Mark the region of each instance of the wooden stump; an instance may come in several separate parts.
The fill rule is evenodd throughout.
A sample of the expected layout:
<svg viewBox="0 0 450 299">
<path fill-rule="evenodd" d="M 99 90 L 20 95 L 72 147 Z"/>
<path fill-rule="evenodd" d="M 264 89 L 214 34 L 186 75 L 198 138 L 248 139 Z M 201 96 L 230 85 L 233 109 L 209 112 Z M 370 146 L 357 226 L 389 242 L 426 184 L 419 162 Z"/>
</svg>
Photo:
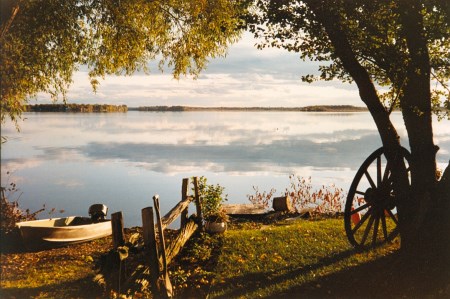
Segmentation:
<svg viewBox="0 0 450 299">
<path fill-rule="evenodd" d="M 294 210 L 292 208 L 291 201 L 289 196 L 284 196 L 280 197 L 275 197 L 273 200 L 273 209 L 276 211 L 290 211 Z"/>
<path fill-rule="evenodd" d="M 123 216 L 121 211 L 111 214 L 112 233 L 113 239 L 113 245 L 114 249 L 116 249 L 121 246 L 125 245 L 124 230 L 124 225 Z"/>
</svg>

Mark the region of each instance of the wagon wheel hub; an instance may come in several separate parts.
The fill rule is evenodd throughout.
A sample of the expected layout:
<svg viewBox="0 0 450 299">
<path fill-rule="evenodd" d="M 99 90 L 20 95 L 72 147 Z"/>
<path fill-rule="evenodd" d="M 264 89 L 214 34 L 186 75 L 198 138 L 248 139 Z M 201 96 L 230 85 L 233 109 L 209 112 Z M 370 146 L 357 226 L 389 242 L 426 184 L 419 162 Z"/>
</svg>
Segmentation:
<svg viewBox="0 0 450 299">
<path fill-rule="evenodd" d="M 365 197 L 364 198 L 367 203 L 370 204 L 374 211 L 381 212 L 385 210 L 391 210 L 395 208 L 396 204 L 395 196 L 391 192 L 390 188 L 385 186 L 381 186 L 380 188 L 368 188 L 365 193 Z"/>
</svg>

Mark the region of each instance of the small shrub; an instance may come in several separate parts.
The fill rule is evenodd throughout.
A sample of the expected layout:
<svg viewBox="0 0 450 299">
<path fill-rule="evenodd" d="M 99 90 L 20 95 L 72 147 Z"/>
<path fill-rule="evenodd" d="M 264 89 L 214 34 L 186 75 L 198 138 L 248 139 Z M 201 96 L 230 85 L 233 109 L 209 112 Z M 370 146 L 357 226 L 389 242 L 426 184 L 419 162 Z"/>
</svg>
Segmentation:
<svg viewBox="0 0 450 299">
<path fill-rule="evenodd" d="M 286 188 L 285 195 L 287 195 L 291 198 L 293 206 L 299 211 L 305 208 L 313 208 L 315 213 L 322 214 L 335 214 L 343 211 L 343 205 L 345 201 L 345 193 L 342 188 L 338 188 L 333 184 L 329 186 L 322 185 L 319 190 L 312 190 L 311 176 L 307 179 L 299 176 L 290 175 L 290 187 Z"/>
<path fill-rule="evenodd" d="M 227 221 L 228 218 L 222 206 L 223 202 L 227 201 L 227 194 L 223 194 L 225 188 L 218 184 L 214 185 L 212 184 L 208 184 L 206 177 L 201 176 L 198 181 L 199 191 L 203 218 L 208 221 Z"/>
<path fill-rule="evenodd" d="M 313 190 L 310 176 L 308 179 L 299 176 L 291 175 L 289 176 L 290 182 L 289 186 L 285 190 L 284 195 L 289 196 L 292 202 L 292 206 L 298 211 L 307 208 L 311 208 L 315 214 L 334 214 L 342 212 L 346 195 L 342 188 L 337 188 L 334 184 L 330 186 L 323 186 L 317 190 Z M 262 204 L 266 207 L 272 206 L 273 196 L 276 190 L 272 188 L 269 192 L 265 191 L 261 193 L 257 187 L 252 187 L 255 191 L 255 195 L 247 195 L 249 201 L 255 204 Z"/>
<path fill-rule="evenodd" d="M 256 204 L 261 204 L 265 206 L 263 207 L 269 208 L 273 196 L 276 191 L 273 187 L 270 191 L 266 192 L 267 191 L 259 192 L 259 191 L 258 187 L 254 186 L 253 187 L 254 191 L 255 189 L 255 194 L 253 195 L 248 195 L 248 198 L 251 203 Z"/>
<path fill-rule="evenodd" d="M 1 235 L 4 236 L 12 232 L 15 228 L 16 223 L 23 221 L 35 220 L 37 215 L 45 210 L 45 206 L 37 211 L 31 213 L 29 209 L 22 210 L 19 206 L 19 201 L 21 194 L 16 195 L 19 191 L 15 183 L 9 183 L 9 179 L 5 187 L 1 187 L 0 195 L 1 227 Z M 7 172 L 7 176 L 11 173 Z"/>
</svg>

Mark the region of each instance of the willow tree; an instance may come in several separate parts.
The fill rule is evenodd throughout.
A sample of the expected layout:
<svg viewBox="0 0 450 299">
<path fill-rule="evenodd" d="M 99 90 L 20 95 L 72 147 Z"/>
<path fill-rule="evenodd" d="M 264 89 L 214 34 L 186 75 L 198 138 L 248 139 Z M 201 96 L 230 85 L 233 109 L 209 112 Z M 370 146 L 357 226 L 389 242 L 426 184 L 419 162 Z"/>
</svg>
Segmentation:
<svg viewBox="0 0 450 299">
<path fill-rule="evenodd" d="M 72 0 L 68 1 L 50 0 L 1 0 L 1 48 L 0 63 L 1 87 L 1 123 L 9 118 L 16 120 L 20 117 L 24 104 L 41 92 L 49 93 L 54 100 L 66 100 L 73 73 L 81 67 L 87 67 L 93 88 L 97 87 L 99 80 L 109 74 L 130 75 L 137 71 L 149 72 L 148 63 L 151 60 L 159 61 L 160 68 L 167 67 L 171 68 L 175 77 L 188 74 L 195 76 L 206 66 L 209 57 L 225 54 L 227 46 L 239 38 L 239 32 L 241 8 L 236 1 L 220 0 L 209 1 L 171 0 L 160 1 L 138 0 L 117 1 L 113 0 Z"/>
<path fill-rule="evenodd" d="M 317 76 L 310 75 L 304 76 L 303 80 L 310 82 L 317 79 L 330 80 L 336 79 L 356 83 L 361 99 L 368 108 L 378 129 L 387 159 L 392 168 L 393 189 L 396 195 L 401 245 L 404 251 L 417 253 L 422 249 L 445 251 L 445 245 L 448 251 L 450 208 L 450 170 L 448 166 L 442 176 L 437 175 L 436 158 L 437 147 L 433 142 L 432 114 L 437 113 L 442 118 L 448 117 L 450 97 L 448 84 L 450 77 L 450 2 L 443 0 L 356 0 L 352 1 L 338 0 L 305 0 L 301 1 L 287 0 L 260 0 L 255 2 L 249 21 L 249 29 L 262 40 L 258 47 L 277 47 L 300 53 L 301 58 L 325 62 Z M 390 113 L 396 108 L 401 109 L 411 150 L 410 169 L 406 167 L 401 154 L 400 139 L 390 117 Z M 408 178 L 409 169 L 411 183 Z"/>
</svg>

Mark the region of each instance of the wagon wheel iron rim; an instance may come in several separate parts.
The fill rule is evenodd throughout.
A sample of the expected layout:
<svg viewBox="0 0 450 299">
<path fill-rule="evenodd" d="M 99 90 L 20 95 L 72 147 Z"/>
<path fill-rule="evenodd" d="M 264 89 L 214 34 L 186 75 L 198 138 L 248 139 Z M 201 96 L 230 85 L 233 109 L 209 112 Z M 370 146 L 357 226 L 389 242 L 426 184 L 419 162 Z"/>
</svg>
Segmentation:
<svg viewBox="0 0 450 299">
<path fill-rule="evenodd" d="M 396 208 L 397 204 L 395 194 L 393 190 L 391 174 L 391 168 L 384 154 L 384 148 L 379 148 L 368 157 L 363 163 L 359 169 L 350 187 L 345 206 L 344 215 L 345 228 L 348 240 L 356 249 L 363 249 L 371 247 L 375 247 L 383 243 L 393 240 L 398 234 L 398 220 Z M 410 172 L 409 166 L 410 154 L 405 148 L 401 148 L 401 153 L 406 165 L 408 176 Z"/>
</svg>

